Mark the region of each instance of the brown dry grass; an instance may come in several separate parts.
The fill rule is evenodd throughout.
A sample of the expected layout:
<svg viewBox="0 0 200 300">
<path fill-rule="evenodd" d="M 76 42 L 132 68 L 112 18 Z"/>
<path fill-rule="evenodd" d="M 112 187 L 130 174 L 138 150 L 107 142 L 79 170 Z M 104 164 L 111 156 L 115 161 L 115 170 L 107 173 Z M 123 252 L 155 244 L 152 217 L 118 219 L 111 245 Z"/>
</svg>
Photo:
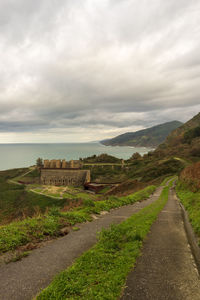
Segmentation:
<svg viewBox="0 0 200 300">
<path fill-rule="evenodd" d="M 73 200 L 75 199 L 71 200 L 63 207 L 62 211 L 68 211 L 72 209 L 73 208 L 77 207 L 82 206 L 83 202 L 83 201 L 84 200 L 80 199 Z"/>
<path fill-rule="evenodd" d="M 147 185 L 143 183 L 138 181 L 139 180 L 129 180 L 127 181 L 126 181 L 121 184 L 120 184 L 109 191 L 104 195 L 108 195 L 125 196 L 131 194 L 138 191 L 142 189 Z"/>
<path fill-rule="evenodd" d="M 200 189 L 200 162 L 197 162 L 187 167 L 182 171 L 180 176 L 181 180 L 182 180 L 197 189 Z"/>
</svg>

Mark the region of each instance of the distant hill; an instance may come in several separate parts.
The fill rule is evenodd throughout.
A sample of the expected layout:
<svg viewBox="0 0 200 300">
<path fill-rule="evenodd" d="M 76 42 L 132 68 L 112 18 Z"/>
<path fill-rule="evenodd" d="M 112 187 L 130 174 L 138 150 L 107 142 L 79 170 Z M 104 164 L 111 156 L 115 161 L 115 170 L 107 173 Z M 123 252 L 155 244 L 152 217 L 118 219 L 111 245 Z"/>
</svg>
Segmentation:
<svg viewBox="0 0 200 300">
<path fill-rule="evenodd" d="M 182 123 L 178 121 L 172 121 L 166 123 L 154 126 L 153 127 L 138 131 L 134 132 L 128 132 L 118 136 L 114 138 L 101 141 L 101 143 L 107 146 L 125 146 L 146 147 L 156 147 L 160 144 L 164 142 L 169 133 L 183 124 L 184 123 Z"/>
<path fill-rule="evenodd" d="M 198 114 L 178 128 L 174 130 L 169 134 L 164 143 L 163 143 L 156 149 L 157 153 L 158 151 L 162 151 L 166 154 L 171 155 L 178 154 L 176 155 L 189 156 L 195 156 L 200 157 L 200 113 L 198 113 Z"/>
</svg>

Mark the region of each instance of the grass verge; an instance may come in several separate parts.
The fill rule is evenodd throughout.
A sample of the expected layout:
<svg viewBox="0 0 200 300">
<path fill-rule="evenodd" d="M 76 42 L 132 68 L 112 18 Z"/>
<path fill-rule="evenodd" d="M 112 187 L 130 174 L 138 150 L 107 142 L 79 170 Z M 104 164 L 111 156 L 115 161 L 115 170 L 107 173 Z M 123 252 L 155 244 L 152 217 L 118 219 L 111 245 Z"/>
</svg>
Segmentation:
<svg viewBox="0 0 200 300">
<path fill-rule="evenodd" d="M 97 214 L 104 210 L 109 211 L 110 209 L 119 207 L 125 205 L 131 204 L 135 202 L 145 200 L 155 191 L 156 187 L 154 186 L 149 186 L 144 189 L 133 194 L 125 197 L 110 197 L 106 200 L 102 201 L 93 201 L 90 199 L 85 199 L 83 202 L 83 206 L 76 208 L 71 211 L 63 212 L 57 207 L 53 207 L 49 210 L 48 214 L 40 215 L 36 217 L 32 218 L 28 218 L 22 221 L 17 221 L 0 227 L 0 254 L 10 250 L 13 250 L 17 248 L 30 242 L 40 242 L 50 237 L 58 236 L 60 233 L 60 229 L 65 226 L 69 226 L 88 221 L 92 221 L 92 214 L 96 213 Z"/>
<path fill-rule="evenodd" d="M 178 196 L 180 200 L 184 206 L 188 213 L 189 219 L 192 226 L 199 239 L 199 247 L 200 245 L 200 191 L 194 192 L 192 192 L 189 188 L 189 186 L 184 183 L 180 181 L 179 180 L 176 186 L 176 191 Z"/>
<path fill-rule="evenodd" d="M 15 262 L 20 260 L 25 257 L 27 257 L 30 253 L 30 251 L 25 251 L 21 253 L 16 253 L 10 260 L 6 261 L 6 265 L 7 264 L 11 262 Z"/>
<path fill-rule="evenodd" d="M 156 219 L 158 214 L 167 202 L 168 198 L 169 187 L 165 187 L 157 201 L 138 212 L 124 222 L 118 225 L 112 225 L 109 230 L 104 230 L 100 233 L 98 243 L 88 251 L 84 253 L 81 257 L 77 259 L 75 263 L 65 271 L 59 274 L 47 288 L 38 295 L 37 300 L 45 300 L 54 299 L 58 300 L 65 299 L 86 299 L 84 300 L 102 299 L 109 300 L 118 298 L 125 283 L 126 277 L 133 266 L 136 260 L 139 255 L 143 240 L 149 231 L 152 224 Z"/>
<path fill-rule="evenodd" d="M 171 175 L 171 176 L 166 177 L 161 184 L 161 186 L 165 186 L 168 182 L 169 180 L 171 184 L 172 182 L 173 184 L 173 180 L 171 179 L 174 179 L 175 181 L 176 177 L 175 175 Z"/>
</svg>

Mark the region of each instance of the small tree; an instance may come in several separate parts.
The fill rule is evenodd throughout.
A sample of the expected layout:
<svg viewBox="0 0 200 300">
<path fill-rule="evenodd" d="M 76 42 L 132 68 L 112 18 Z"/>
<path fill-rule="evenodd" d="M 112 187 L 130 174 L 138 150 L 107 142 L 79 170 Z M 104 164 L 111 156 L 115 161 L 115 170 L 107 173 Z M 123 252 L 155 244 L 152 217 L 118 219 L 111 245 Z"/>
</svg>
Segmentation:
<svg viewBox="0 0 200 300">
<path fill-rule="evenodd" d="M 132 160 L 140 160 L 142 158 L 141 155 L 137 152 L 135 153 L 133 153 L 133 155 L 131 157 Z"/>
<path fill-rule="evenodd" d="M 43 165 L 43 159 L 41 158 L 39 158 L 36 160 L 36 164 L 38 168 L 41 168 Z"/>
</svg>

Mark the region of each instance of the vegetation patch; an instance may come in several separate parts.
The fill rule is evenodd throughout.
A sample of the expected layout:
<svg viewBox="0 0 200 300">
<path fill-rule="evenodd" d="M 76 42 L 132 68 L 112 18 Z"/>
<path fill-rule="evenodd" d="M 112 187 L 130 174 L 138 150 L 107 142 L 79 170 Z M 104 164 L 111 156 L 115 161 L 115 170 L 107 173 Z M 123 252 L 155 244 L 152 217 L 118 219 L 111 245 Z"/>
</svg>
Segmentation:
<svg viewBox="0 0 200 300">
<path fill-rule="evenodd" d="M 199 190 L 195 192 L 191 191 L 190 188 L 186 183 L 179 181 L 176 186 L 176 191 L 178 196 L 188 213 L 189 219 L 193 228 L 199 239 L 200 240 L 200 190 Z M 199 247 L 200 245 L 200 241 L 199 242 Z"/>
<path fill-rule="evenodd" d="M 78 227 L 72 227 L 72 230 L 75 231 L 79 231 L 81 229 Z"/>
<path fill-rule="evenodd" d="M 6 265 L 7 264 L 11 262 L 15 262 L 20 260 L 25 257 L 27 257 L 30 253 L 30 251 L 23 251 L 25 252 L 16 253 L 11 259 L 6 261 Z"/>
<path fill-rule="evenodd" d="M 27 174 L 26 177 L 29 178 L 27 173 L 29 169 L 22 168 L 24 169 L 17 169 L 4 171 L 0 171 L 0 224 L 7 224 L 15 220 L 19 220 L 44 214 L 49 208 L 54 207 L 69 209 L 74 206 L 80 205 L 82 199 L 90 199 L 94 200 L 98 197 L 95 195 L 86 193 L 83 189 L 79 189 L 72 187 L 62 187 L 46 186 L 42 186 L 38 184 L 30 184 L 26 186 L 22 184 L 17 184 L 16 180 L 25 174 Z M 37 175 L 38 170 L 33 170 L 28 174 L 33 174 Z M 74 203 L 69 203 L 72 199 Z"/>
<path fill-rule="evenodd" d="M 98 243 L 88 251 L 83 254 L 72 266 L 65 271 L 59 274 L 54 280 L 37 298 L 37 300 L 56 299 L 85 299 L 89 300 L 98 299 L 118 299 L 128 274 L 140 253 L 142 242 L 149 231 L 152 224 L 156 219 L 158 214 L 164 206 L 168 199 L 169 187 L 165 187 L 160 197 L 157 201 L 143 209 L 124 222 L 118 225 L 112 225 L 109 230 L 104 230 L 100 233 Z"/>
<path fill-rule="evenodd" d="M 188 166 L 181 172 L 180 177 L 181 181 L 182 181 L 187 185 L 188 185 L 193 192 L 198 191 L 200 188 L 200 162 L 198 162 L 193 164 L 192 164 Z"/>
<path fill-rule="evenodd" d="M 195 127 L 186 131 L 184 134 L 183 138 L 183 142 L 186 143 L 191 144 L 191 142 L 194 138 L 199 137 L 200 137 L 200 126 L 196 126 L 198 127 Z"/>
<path fill-rule="evenodd" d="M 32 216 L 36 214 L 40 214 L 44 213 L 48 207 L 57 206 L 62 208 L 67 201 L 64 199 L 57 199 L 51 198 L 46 195 L 42 195 L 34 193 L 30 191 L 23 185 L 11 183 L 12 178 L 20 176 L 29 170 L 27 169 L 15 169 L 13 170 L 1 171 L 0 174 L 0 224 L 12 222 L 15 219 L 23 219 Z"/>
<path fill-rule="evenodd" d="M 149 186 L 145 189 L 125 197 L 117 197 L 111 196 L 106 200 L 93 202 L 91 199 L 84 199 L 83 206 L 76 208 L 71 211 L 62 211 L 57 207 L 53 207 L 50 209 L 48 214 L 40 215 L 36 217 L 26 219 L 22 221 L 14 222 L 0 227 L 0 253 L 3 253 L 7 251 L 16 249 L 18 247 L 26 244 L 32 241 L 36 242 L 40 242 L 50 237 L 58 236 L 62 227 L 70 225 L 74 226 L 76 223 L 80 223 L 92 220 L 92 214 L 96 213 L 100 213 L 102 211 L 109 211 L 110 209 L 119 207 L 124 205 L 131 204 L 137 201 L 141 201 L 148 198 L 155 190 L 157 188 L 154 186 Z"/>
<path fill-rule="evenodd" d="M 34 169 L 25 176 L 27 177 L 31 177 L 31 178 L 35 177 L 39 177 L 40 176 L 40 172 L 39 169 L 36 168 Z"/>
<path fill-rule="evenodd" d="M 171 176 L 169 176 L 165 178 L 161 184 L 161 186 L 165 186 L 169 180 L 171 185 L 173 182 L 172 178 L 173 179 L 178 178 L 173 175 Z"/>
<path fill-rule="evenodd" d="M 98 155 L 93 155 L 89 157 L 85 158 L 80 158 L 81 161 L 83 161 L 83 163 L 93 163 L 91 164 L 100 163 L 121 163 L 122 161 L 122 159 L 117 158 L 113 156 L 109 155 L 105 153 Z"/>
<path fill-rule="evenodd" d="M 185 160 L 177 158 L 171 157 L 167 157 L 155 151 L 154 153 L 150 152 L 142 157 L 134 155 L 128 160 L 126 162 L 125 166 L 117 165 L 112 166 L 110 165 L 97 165 L 91 166 L 87 165 L 86 168 L 91 170 L 91 179 L 93 182 L 104 183 L 122 183 L 126 182 L 130 180 L 137 180 L 139 183 L 148 185 L 152 183 L 150 182 L 153 180 L 180 173 L 185 166 Z"/>
</svg>

